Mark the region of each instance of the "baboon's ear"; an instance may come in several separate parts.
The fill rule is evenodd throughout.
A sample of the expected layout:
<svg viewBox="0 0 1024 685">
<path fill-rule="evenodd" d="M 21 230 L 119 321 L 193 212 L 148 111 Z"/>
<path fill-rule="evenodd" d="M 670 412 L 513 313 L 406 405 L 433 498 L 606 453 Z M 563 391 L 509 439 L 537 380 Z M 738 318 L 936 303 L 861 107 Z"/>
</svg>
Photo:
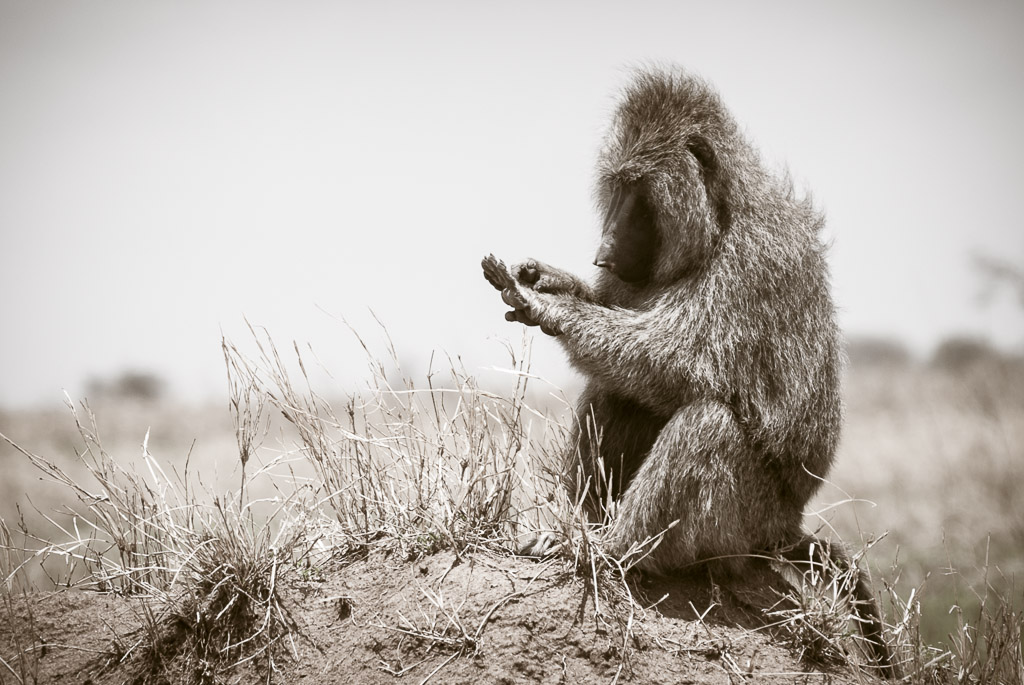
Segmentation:
<svg viewBox="0 0 1024 685">
<path fill-rule="evenodd" d="M 731 219 L 731 215 L 726 190 L 725 182 L 718 156 L 713 147 L 704 137 L 695 137 L 687 143 L 687 148 L 697 161 L 700 167 L 709 203 L 722 230 L 728 229 Z"/>
<path fill-rule="evenodd" d="M 594 262 L 599 267 L 606 268 L 625 282 L 634 283 L 646 281 L 650 276 L 659 242 L 656 226 L 656 216 L 642 183 L 619 183 L 613 189 L 606 212 L 602 234 L 602 242 Z"/>
</svg>

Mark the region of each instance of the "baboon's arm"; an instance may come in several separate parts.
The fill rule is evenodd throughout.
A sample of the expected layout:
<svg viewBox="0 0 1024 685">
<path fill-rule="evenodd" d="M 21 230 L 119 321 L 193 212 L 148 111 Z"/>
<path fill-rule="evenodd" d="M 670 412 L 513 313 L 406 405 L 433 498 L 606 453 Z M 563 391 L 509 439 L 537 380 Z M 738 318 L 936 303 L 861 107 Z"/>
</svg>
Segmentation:
<svg viewBox="0 0 1024 685">
<path fill-rule="evenodd" d="M 617 394 L 630 398 L 655 411 L 668 414 L 699 397 L 725 397 L 728 360 L 703 341 L 735 339 L 737 332 L 711 330 L 711 326 L 722 327 L 725 319 L 711 308 L 681 306 L 672 301 L 673 293 L 668 293 L 663 301 L 646 310 L 632 310 L 606 306 L 564 294 L 539 293 L 522 286 L 508 273 L 485 261 L 485 271 L 494 286 L 502 285 L 502 298 L 516 313 L 559 337 L 574 364 L 585 374 Z"/>
<path fill-rule="evenodd" d="M 543 325 L 556 329 L 561 333 L 559 338 L 575 366 L 604 387 L 660 413 L 670 414 L 699 398 L 719 398 L 727 395 L 724 380 L 728 374 L 723 368 L 730 360 L 719 358 L 705 341 L 724 339 L 721 333 L 708 331 L 708 327 L 720 325 L 711 317 L 695 318 L 695 308 L 680 307 L 669 302 L 660 303 L 648 310 L 635 310 L 604 306 L 568 297 L 529 293 L 528 313 Z"/>
</svg>

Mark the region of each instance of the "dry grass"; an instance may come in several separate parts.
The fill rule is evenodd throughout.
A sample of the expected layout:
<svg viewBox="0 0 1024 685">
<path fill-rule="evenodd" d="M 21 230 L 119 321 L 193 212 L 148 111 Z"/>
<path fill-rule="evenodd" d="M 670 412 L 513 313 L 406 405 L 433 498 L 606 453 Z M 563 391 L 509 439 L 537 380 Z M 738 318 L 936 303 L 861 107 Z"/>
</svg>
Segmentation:
<svg viewBox="0 0 1024 685">
<path fill-rule="evenodd" d="M 837 509 L 832 523 L 848 540 L 888 533 L 875 547 L 870 560 L 886 565 L 874 569 L 874 576 L 891 586 L 890 616 L 900 617 L 906 608 L 898 598 L 912 598 L 912 611 L 920 613 L 920 641 L 956 650 L 955 644 L 979 644 L 963 634 L 965 624 L 981 630 L 997 605 L 1019 616 L 1006 616 L 1010 633 L 1024 607 L 1024 592 L 1014 578 L 1024 572 L 1024 499 L 1019 495 L 1024 484 L 1024 362 L 1013 358 L 988 358 L 960 368 L 940 368 L 919 363 L 892 368 L 853 369 L 848 382 L 848 419 L 833 480 L 850 492 L 868 493 L 877 505 L 861 504 Z"/>
<path fill-rule="evenodd" d="M 141 597 L 143 632 L 119 659 L 132 664 L 139 682 L 212 682 L 218 673 L 245 661 L 261 662 L 269 672 L 297 635 L 278 591 L 282 583 L 341 556 L 364 553 L 371 544 L 410 559 L 448 548 L 460 555 L 513 548 L 523 531 L 549 527 L 562 518 L 557 497 L 540 497 L 549 476 L 540 466 L 546 454 L 563 437 L 564 427 L 527 407 L 528 362 L 512 354 L 512 395 L 502 397 L 482 391 L 472 377 L 453 366 L 442 381 L 429 371 L 424 389 L 399 376 L 396 359 L 392 370 L 375 361 L 372 392 L 348 399 L 339 411 L 309 386 L 306 356 L 294 345 L 293 372 L 265 332 L 253 330 L 257 354 L 246 358 L 232 343 L 224 342 L 240 476 L 234 492 L 214 494 L 188 468 L 168 474 L 143 443 L 144 472 L 126 469 L 104 448 L 91 410 L 68 405 L 85 449 L 78 455 L 89 476 L 85 479 L 0 435 L 41 473 L 64 487 L 78 502 L 59 515 L 44 515 L 62 541 L 54 542 L 24 530 L 16 542 L 5 527 L 5 610 L 13 616 L 14 591 L 29 566 L 45 568 L 54 586 L 72 586 Z M 263 461 L 271 409 L 287 424 L 296 444 Z M 21 682 L 31 682 L 31 648 L 13 645 L 18 663 L 7 668 Z M 253 498 L 256 491 L 273 493 L 269 497 Z"/>
<path fill-rule="evenodd" d="M 871 651 L 857 631 L 859 618 L 852 591 L 857 581 L 857 571 L 853 566 L 841 568 L 829 557 L 825 556 L 820 563 L 808 563 L 806 570 L 795 569 L 791 562 L 785 562 L 788 575 L 796 575 L 797 592 L 782 598 L 777 607 L 768 613 L 782 629 L 782 635 L 806 665 L 819 668 L 831 668 L 848 664 L 869 664 Z M 852 559 L 853 564 L 860 564 L 861 553 Z"/>
<path fill-rule="evenodd" d="M 110 658 L 129 665 L 138 682 L 214 682 L 238 663 L 252 662 L 270 674 L 302 638 L 279 591 L 286 582 L 315 575 L 329 562 L 377 549 L 412 560 L 447 548 L 459 559 L 481 552 L 505 554 L 529 537 L 548 533 L 561 542 L 558 558 L 568 582 L 581 583 L 584 604 L 598 623 L 617 637 L 623 675 L 628 675 L 636 625 L 644 611 L 625 579 L 630 565 L 658 542 L 646 540 L 623 559 L 609 557 L 601 548 L 601 525 L 588 522 L 559 479 L 547 470 L 568 443 L 566 412 L 546 413 L 530 406 L 528 388 L 539 381 L 530 374 L 528 349 L 510 353 L 510 388 L 499 393 L 482 390 L 476 380 L 448 359 L 443 374 L 429 369 L 423 386 L 402 375 L 392 346 L 388 363 L 373 361 L 370 391 L 333 403 L 312 388 L 307 367 L 316 356 L 294 345 L 283 355 L 264 331 L 252 330 L 255 353 L 248 355 L 224 340 L 238 479 L 227 493 L 207 488 L 186 457 L 182 471 L 164 465 L 149 453 L 147 432 L 137 469 L 106 452 L 89 406 L 69 407 L 81 441 L 78 471 L 43 457 L 2 436 L 41 473 L 60 484 L 76 503 L 46 517 L 57 534 L 33 536 L 25 524 L 0 526 L 0 568 L 6 581 L 0 613 L 14 620 L 31 568 L 45 568 L 53 586 L 74 586 L 138 597 L 141 630 Z M 893 625 L 886 631 L 910 683 L 1021 682 L 1021 615 L 1003 579 L 986 579 L 974 603 L 951 603 L 957 626 L 943 648 L 922 636 L 921 584 L 907 591 L 905 579 L 888 582 Z M 854 615 L 842 569 L 833 569 L 819 577 L 803 576 L 797 592 L 771 616 L 807 662 L 827 665 L 865 663 L 856 644 Z M 414 614 L 401 616 L 388 628 L 454 659 L 477 652 L 481 630 L 498 605 L 477 625 L 467 623 L 450 597 L 427 593 Z M 19 633 L 17 643 L 0 646 L 0 682 L 34 682 L 40 645 L 30 630 Z M 994 461 L 976 472 L 994 484 L 1007 466 Z M 275 434 L 278 446 L 265 445 Z"/>
<path fill-rule="evenodd" d="M 31 603 L 28 599 L 30 588 L 23 574 L 19 572 L 22 561 L 22 554 L 15 544 L 14 537 L 5 522 L 0 518 L 0 572 L 6 580 L 4 587 L 0 591 L 0 617 L 12 622 L 18 620 L 26 626 L 26 630 L 14 631 L 11 645 L 3 645 L 6 649 L 0 653 L 0 683 L 5 683 L 9 677 L 20 684 L 36 682 L 39 669 L 40 648 L 41 640 L 34 629 L 35 622 Z M 24 621 L 20 620 L 20 611 L 24 611 Z"/>
</svg>

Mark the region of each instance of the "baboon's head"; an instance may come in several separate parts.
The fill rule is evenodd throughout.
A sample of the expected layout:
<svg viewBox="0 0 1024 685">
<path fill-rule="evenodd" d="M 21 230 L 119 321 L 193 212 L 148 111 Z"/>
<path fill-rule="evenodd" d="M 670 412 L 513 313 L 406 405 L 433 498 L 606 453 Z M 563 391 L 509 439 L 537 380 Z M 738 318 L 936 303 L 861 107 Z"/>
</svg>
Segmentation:
<svg viewBox="0 0 1024 685">
<path fill-rule="evenodd" d="M 617 110 L 598 165 L 598 203 L 604 215 L 602 241 L 594 264 L 605 268 L 624 282 L 640 285 L 651 282 L 671 282 L 703 270 L 731 221 L 730 196 L 731 157 L 738 140 L 736 127 L 713 91 L 698 79 L 681 72 L 649 71 L 639 73 L 625 92 Z"/>
</svg>

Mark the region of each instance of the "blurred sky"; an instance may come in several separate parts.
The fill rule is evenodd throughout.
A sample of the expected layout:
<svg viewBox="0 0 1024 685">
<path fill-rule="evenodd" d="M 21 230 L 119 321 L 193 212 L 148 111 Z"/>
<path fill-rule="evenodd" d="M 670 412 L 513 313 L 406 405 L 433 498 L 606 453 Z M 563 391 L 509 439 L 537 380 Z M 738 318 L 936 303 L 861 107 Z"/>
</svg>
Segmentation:
<svg viewBox="0 0 1024 685">
<path fill-rule="evenodd" d="M 1024 2 L 689 3 L 685 2 L 480 3 L 382 2 L 0 2 L 0 405 L 59 402 L 62 388 L 80 395 L 85 378 L 139 368 L 158 372 L 185 399 L 225 395 L 220 331 L 246 347 L 245 318 L 268 328 L 281 347 L 310 341 L 343 390 L 366 374 L 362 355 L 340 317 L 373 341 L 380 339 L 369 308 L 386 324 L 401 358 L 421 371 L 432 348 L 461 356 L 470 371 L 507 362 L 500 340 L 519 341 L 520 330 L 502 319 L 503 305 L 480 275 L 479 258 L 491 251 L 511 262 L 530 255 L 589 276 L 599 227 L 591 195 L 593 161 L 628 67 L 652 61 L 684 65 L 711 81 L 769 161 L 785 166 L 827 212 L 836 298 L 848 333 L 896 335 L 924 355 L 945 335 L 968 331 L 1018 350 L 1024 343 L 1022 307 L 1006 291 L 979 305 L 982 283 L 969 258 L 976 251 L 1024 266 L 1021 196 L 1024 185 Z M 537 334 L 533 370 L 557 382 L 568 376 L 558 345 Z"/>
</svg>

